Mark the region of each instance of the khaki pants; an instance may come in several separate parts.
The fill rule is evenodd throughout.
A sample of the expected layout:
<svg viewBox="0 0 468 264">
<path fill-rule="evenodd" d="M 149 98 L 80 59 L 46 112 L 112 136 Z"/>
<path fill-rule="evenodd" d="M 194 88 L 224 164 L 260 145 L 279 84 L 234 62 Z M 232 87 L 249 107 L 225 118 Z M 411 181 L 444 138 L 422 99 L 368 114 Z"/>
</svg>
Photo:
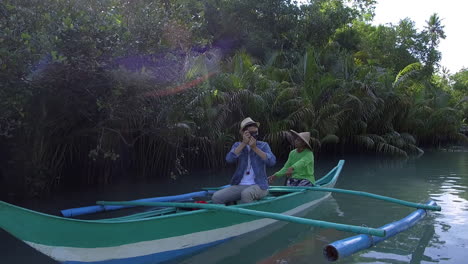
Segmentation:
<svg viewBox="0 0 468 264">
<path fill-rule="evenodd" d="M 264 197 L 268 194 L 268 190 L 263 190 L 257 185 L 232 185 L 232 186 L 222 189 L 214 193 L 212 197 L 212 202 L 218 204 L 223 204 L 235 201 L 240 200 L 240 203 L 249 203 L 255 200 L 258 200 Z"/>
</svg>

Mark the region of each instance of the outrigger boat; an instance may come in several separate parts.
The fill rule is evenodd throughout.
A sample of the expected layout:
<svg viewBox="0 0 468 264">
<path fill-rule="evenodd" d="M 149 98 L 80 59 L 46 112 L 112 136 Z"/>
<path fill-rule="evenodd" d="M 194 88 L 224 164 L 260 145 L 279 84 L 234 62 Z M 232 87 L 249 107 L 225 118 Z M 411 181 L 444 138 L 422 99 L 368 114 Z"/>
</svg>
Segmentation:
<svg viewBox="0 0 468 264">
<path fill-rule="evenodd" d="M 236 237 L 262 228 L 278 221 L 284 221 L 340 230 L 368 236 L 385 238 L 391 231 L 384 228 L 379 229 L 314 220 L 294 216 L 329 197 L 332 192 L 346 193 L 384 200 L 424 210 L 441 210 L 433 201 L 429 204 L 418 204 L 368 193 L 333 188 L 337 181 L 344 164 L 342 159 L 330 172 L 316 182 L 317 187 L 297 187 L 275 186 L 270 187 L 268 196 L 261 200 L 248 204 L 228 206 L 193 202 L 200 196 L 209 197 L 217 188 L 207 188 L 202 191 L 182 195 L 152 198 L 123 202 L 98 202 L 96 206 L 63 210 L 62 214 L 67 217 L 102 211 L 115 210 L 128 207 L 147 206 L 152 210 L 127 216 L 96 220 L 82 220 L 50 215 L 23 208 L 0 201 L 0 227 L 40 252 L 62 263 L 76 264 L 81 263 L 117 264 L 132 263 L 157 263 L 181 257 L 221 243 Z"/>
</svg>

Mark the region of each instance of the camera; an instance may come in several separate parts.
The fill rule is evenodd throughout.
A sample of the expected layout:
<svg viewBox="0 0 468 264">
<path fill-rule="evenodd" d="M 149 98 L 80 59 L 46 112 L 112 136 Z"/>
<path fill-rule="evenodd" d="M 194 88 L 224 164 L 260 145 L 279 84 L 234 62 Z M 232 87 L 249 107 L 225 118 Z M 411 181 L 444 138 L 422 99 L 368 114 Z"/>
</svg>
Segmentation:
<svg viewBox="0 0 468 264">
<path fill-rule="evenodd" d="M 258 132 L 253 133 L 249 134 L 256 139 L 257 139 L 259 135 L 258 136 Z"/>
</svg>

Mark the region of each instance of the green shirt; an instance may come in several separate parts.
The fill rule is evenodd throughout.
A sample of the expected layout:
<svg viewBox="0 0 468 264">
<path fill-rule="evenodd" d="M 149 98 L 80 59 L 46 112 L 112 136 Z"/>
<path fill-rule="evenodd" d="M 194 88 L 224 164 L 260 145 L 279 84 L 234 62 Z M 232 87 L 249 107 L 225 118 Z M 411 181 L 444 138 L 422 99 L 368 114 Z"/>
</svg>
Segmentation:
<svg viewBox="0 0 468 264">
<path fill-rule="evenodd" d="M 293 167 L 294 169 L 292 176 L 292 178 L 309 180 L 313 184 L 315 184 L 314 171 L 314 159 L 313 152 L 306 148 L 301 153 L 297 152 L 297 149 L 292 150 L 289 154 L 288 160 L 287 161 L 282 169 L 274 174 L 279 177 L 284 176 L 289 167 Z"/>
</svg>

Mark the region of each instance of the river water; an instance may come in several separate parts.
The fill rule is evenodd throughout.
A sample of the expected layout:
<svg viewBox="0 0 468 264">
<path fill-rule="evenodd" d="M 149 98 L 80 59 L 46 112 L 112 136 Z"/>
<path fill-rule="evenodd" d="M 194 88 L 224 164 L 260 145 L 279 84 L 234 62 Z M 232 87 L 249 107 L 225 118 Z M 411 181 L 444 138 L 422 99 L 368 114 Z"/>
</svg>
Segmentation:
<svg viewBox="0 0 468 264">
<path fill-rule="evenodd" d="M 429 199 L 436 201 L 442 208 L 442 212 L 431 212 L 413 228 L 379 244 L 374 247 L 338 261 L 335 263 L 468 263 L 468 151 L 446 152 L 426 152 L 421 158 L 406 161 L 373 157 L 348 157 L 336 187 L 369 192 L 415 202 L 424 202 Z M 280 223 L 238 238 L 199 253 L 170 263 L 202 263 L 206 264 L 223 263 L 291 264 L 314 263 L 330 263 L 323 257 L 322 250 L 325 245 L 339 239 L 355 235 L 339 231 L 309 227 L 297 224 L 288 224 Z M 86 193 L 68 193 L 40 201 L 31 201 L 17 204 L 47 213 L 57 213 L 57 208 L 66 208 L 92 204 L 96 200 L 126 200 L 189 192 L 204 186 L 217 186 L 226 184 L 233 169 L 229 169 L 218 173 L 208 172 L 185 176 L 178 179 L 160 183 L 117 184 L 104 190 L 92 190 Z M 304 217 L 347 224 L 378 227 L 403 218 L 414 210 L 406 207 L 368 198 L 338 194 L 333 194 L 331 198 L 308 210 Z M 23 264 L 27 263 L 50 264 L 55 262 L 26 246 L 3 231 L 0 231 L 0 263 L 11 264 Z M 316 160 L 316 179 L 336 165 L 338 159 L 327 159 Z"/>
</svg>

